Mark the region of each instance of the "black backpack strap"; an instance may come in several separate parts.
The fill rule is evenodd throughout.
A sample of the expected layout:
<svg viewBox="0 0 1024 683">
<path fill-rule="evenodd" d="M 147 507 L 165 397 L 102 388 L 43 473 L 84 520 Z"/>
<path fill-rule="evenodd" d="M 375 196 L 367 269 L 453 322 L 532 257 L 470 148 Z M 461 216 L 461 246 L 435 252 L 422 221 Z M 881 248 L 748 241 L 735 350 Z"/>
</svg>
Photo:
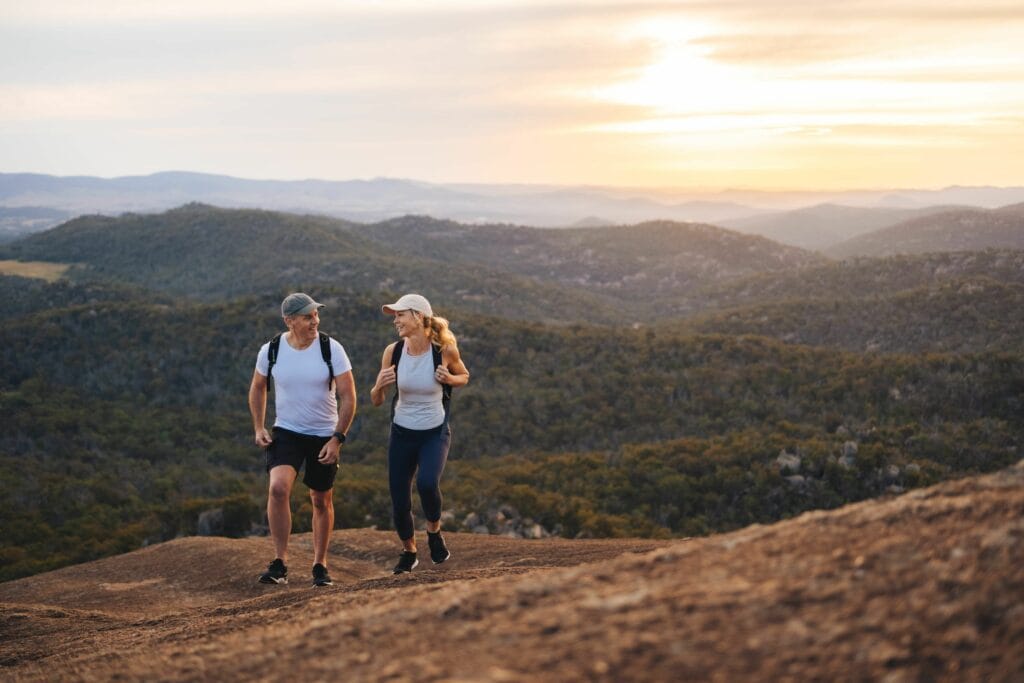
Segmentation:
<svg viewBox="0 0 1024 683">
<path fill-rule="evenodd" d="M 450 406 L 452 391 L 452 386 L 448 384 L 442 384 L 443 393 L 442 400 L 446 423 L 450 414 Z M 431 346 L 434 364 L 434 368 L 443 364 L 443 355 L 440 347 L 432 343 Z"/>
<path fill-rule="evenodd" d="M 397 369 L 402 355 L 402 351 L 404 347 L 404 339 L 399 339 L 395 344 L 392 351 L 391 361 L 391 365 L 395 367 L 396 377 L 396 389 L 391 404 L 391 418 L 393 423 L 398 398 L 397 381 Z"/>
<path fill-rule="evenodd" d="M 333 386 L 335 375 L 331 360 L 330 337 L 326 334 L 322 332 L 319 332 L 319 339 L 321 354 L 324 361 L 327 364 L 329 373 L 328 382 L 328 386 L 329 390 Z"/>
<path fill-rule="evenodd" d="M 281 333 L 279 333 L 270 340 L 268 348 L 268 369 L 267 376 L 269 382 L 273 368 L 277 361 L 278 354 L 281 340 Z"/>
</svg>

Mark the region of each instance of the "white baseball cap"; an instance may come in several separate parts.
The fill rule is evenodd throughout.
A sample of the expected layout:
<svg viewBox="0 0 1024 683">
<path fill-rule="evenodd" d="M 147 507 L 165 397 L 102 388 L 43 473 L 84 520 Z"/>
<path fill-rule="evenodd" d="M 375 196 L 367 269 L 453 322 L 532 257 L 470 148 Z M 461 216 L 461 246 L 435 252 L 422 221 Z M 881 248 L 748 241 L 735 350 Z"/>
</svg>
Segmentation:
<svg viewBox="0 0 1024 683">
<path fill-rule="evenodd" d="M 392 315 L 398 311 L 407 310 L 414 310 L 428 317 L 432 317 L 433 315 L 431 306 L 428 300 L 421 295 L 412 293 L 401 296 L 395 303 L 382 305 L 382 311 L 386 314 Z"/>
</svg>

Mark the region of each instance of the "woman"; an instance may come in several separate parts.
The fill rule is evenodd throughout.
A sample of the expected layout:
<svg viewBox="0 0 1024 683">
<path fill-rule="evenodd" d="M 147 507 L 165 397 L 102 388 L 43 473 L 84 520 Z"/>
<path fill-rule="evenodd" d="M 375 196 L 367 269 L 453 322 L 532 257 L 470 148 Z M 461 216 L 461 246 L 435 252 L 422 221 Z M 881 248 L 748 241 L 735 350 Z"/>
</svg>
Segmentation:
<svg viewBox="0 0 1024 683">
<path fill-rule="evenodd" d="M 392 304 L 382 306 L 383 313 L 394 316 L 394 325 L 400 339 L 385 349 L 376 383 L 371 390 L 371 401 L 375 407 L 383 403 L 390 385 L 397 385 L 397 393 L 392 403 L 393 411 L 388 450 L 389 487 L 392 500 L 394 523 L 404 549 L 393 571 L 398 574 L 412 571 L 418 564 L 411 503 L 412 483 L 415 478 L 425 517 L 431 559 L 435 565 L 449 559 L 450 554 L 440 533 L 442 501 L 439 485 L 449 448 L 451 434 L 448 422 L 448 399 L 452 388 L 467 385 L 470 374 L 461 359 L 456 340 L 445 319 L 434 315 L 427 299 L 419 294 L 406 294 Z"/>
</svg>

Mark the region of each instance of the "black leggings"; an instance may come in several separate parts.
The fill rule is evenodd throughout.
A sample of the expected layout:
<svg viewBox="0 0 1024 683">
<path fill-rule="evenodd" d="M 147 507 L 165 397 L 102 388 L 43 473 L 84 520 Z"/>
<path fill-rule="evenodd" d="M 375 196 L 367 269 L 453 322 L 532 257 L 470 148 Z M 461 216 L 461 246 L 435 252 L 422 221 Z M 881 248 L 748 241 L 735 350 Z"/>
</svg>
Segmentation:
<svg viewBox="0 0 1024 683">
<path fill-rule="evenodd" d="M 414 526 L 411 508 L 412 483 L 415 478 L 426 521 L 439 522 L 442 508 L 442 497 L 439 485 L 449 450 L 451 432 L 447 421 L 436 428 L 424 430 L 415 430 L 404 428 L 392 423 L 388 449 L 389 486 L 393 507 L 393 520 L 400 539 L 404 541 L 414 537 Z"/>
</svg>

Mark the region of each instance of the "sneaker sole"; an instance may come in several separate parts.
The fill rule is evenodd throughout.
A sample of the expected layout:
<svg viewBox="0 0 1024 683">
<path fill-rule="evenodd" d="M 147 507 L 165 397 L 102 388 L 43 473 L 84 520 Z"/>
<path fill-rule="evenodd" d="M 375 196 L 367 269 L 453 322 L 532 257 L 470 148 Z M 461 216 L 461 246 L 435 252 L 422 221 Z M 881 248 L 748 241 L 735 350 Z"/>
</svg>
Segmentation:
<svg viewBox="0 0 1024 683">
<path fill-rule="evenodd" d="M 433 557 L 432 560 L 433 564 L 437 565 L 443 563 L 452 557 L 451 556 L 450 550 L 445 557 L 438 560 L 433 560 Z"/>
<path fill-rule="evenodd" d="M 408 570 L 402 569 L 404 570 L 394 570 L 392 574 L 398 575 L 404 573 L 411 573 L 412 569 L 418 566 L 419 562 L 417 558 Z"/>
<path fill-rule="evenodd" d="M 332 586 L 335 584 L 331 581 L 327 582 L 313 582 L 313 587 L 319 587 Z"/>
<path fill-rule="evenodd" d="M 262 584 L 275 585 L 287 584 L 288 582 L 287 578 L 283 577 L 279 579 L 276 579 L 272 577 L 259 577 L 258 582 Z"/>
</svg>

